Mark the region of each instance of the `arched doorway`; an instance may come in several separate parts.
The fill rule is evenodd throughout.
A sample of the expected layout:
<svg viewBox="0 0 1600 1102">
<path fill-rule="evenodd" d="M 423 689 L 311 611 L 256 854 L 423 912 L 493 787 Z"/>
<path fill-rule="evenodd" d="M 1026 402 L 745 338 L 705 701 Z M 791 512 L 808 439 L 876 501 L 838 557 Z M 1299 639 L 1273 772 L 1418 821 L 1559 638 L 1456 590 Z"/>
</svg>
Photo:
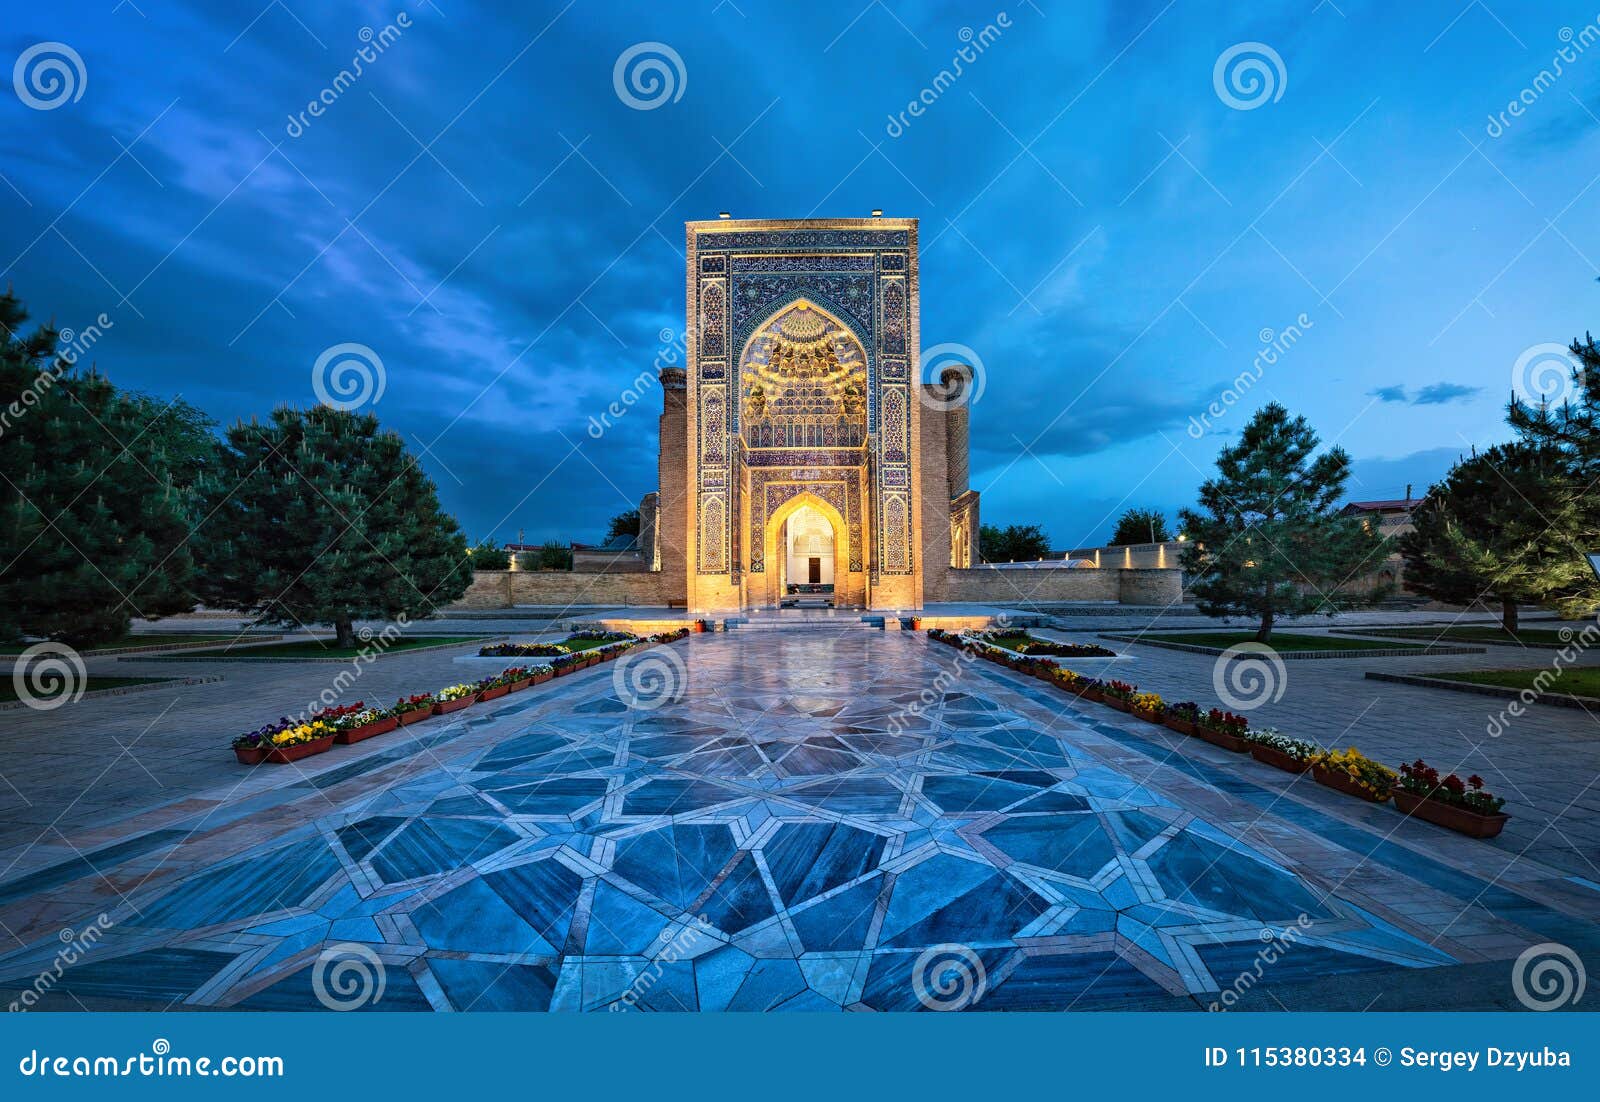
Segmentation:
<svg viewBox="0 0 1600 1102">
<path fill-rule="evenodd" d="M 752 602 L 780 608 L 792 590 L 814 590 L 813 596 L 828 596 L 835 605 L 855 603 L 839 583 L 844 572 L 840 565 L 848 537 L 844 519 L 832 505 L 809 491 L 801 491 L 775 510 L 768 518 L 764 534 L 764 560 L 770 567 L 761 575 L 749 575 L 752 582 L 765 577 L 764 594 L 759 588 L 751 591 Z"/>
<path fill-rule="evenodd" d="M 790 516 L 785 526 L 783 566 L 784 598 L 801 605 L 831 603 L 834 589 L 835 549 L 832 528 L 826 518 L 809 506 L 803 506 Z"/>
</svg>

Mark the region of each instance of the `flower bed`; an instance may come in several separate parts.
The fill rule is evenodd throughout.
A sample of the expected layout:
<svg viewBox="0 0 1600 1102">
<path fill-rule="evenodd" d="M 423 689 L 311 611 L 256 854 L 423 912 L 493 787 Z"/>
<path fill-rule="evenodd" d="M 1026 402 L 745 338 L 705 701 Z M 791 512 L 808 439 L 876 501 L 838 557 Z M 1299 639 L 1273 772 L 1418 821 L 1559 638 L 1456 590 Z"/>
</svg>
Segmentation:
<svg viewBox="0 0 1600 1102">
<path fill-rule="evenodd" d="M 422 721 L 432 716 L 432 710 L 435 700 L 433 694 L 423 693 L 400 698 L 390 710 L 396 714 L 399 724 L 403 726 Z"/>
<path fill-rule="evenodd" d="M 474 684 L 451 686 L 439 692 L 402 696 L 389 708 L 370 708 L 362 702 L 317 710 L 301 721 L 286 717 L 231 739 L 231 746 L 240 764 L 253 765 L 266 761 L 283 763 L 326 751 L 333 744 L 352 744 L 440 715 L 544 683 L 561 672 L 569 672 L 615 658 L 633 647 L 677 642 L 691 634 L 686 627 L 641 638 L 620 632 L 585 632 L 572 637 L 583 640 L 606 639 L 602 645 L 578 652 L 553 644 L 508 644 L 483 648 L 480 656 L 502 656 L 524 647 L 558 647 L 561 653 L 553 662 L 511 666 Z"/>
<path fill-rule="evenodd" d="M 1247 730 L 1244 736 L 1251 756 L 1256 760 L 1288 772 L 1299 773 L 1311 768 L 1312 760 L 1324 750 L 1314 742 L 1282 735 L 1274 727 L 1255 730 Z"/>
<path fill-rule="evenodd" d="M 433 714 L 437 716 L 450 714 L 470 706 L 477 701 L 478 686 L 463 683 L 445 687 L 434 694 Z"/>
<path fill-rule="evenodd" d="M 1326 751 L 1313 757 L 1311 763 L 1313 775 L 1318 782 L 1326 786 L 1374 803 L 1383 803 L 1388 801 L 1397 777 L 1397 772 L 1368 758 L 1353 746 L 1345 750 Z"/>
<path fill-rule="evenodd" d="M 980 632 L 970 631 L 963 633 L 966 637 L 992 646 L 998 646 L 1018 654 L 1037 657 L 1065 657 L 1088 658 L 1116 657 L 1116 652 L 1094 644 L 1082 644 L 1035 639 L 1025 631 L 993 629 Z M 1008 641 L 1023 640 L 1007 647 Z"/>
<path fill-rule="evenodd" d="M 334 740 L 335 744 L 347 745 L 357 743 L 393 730 L 398 726 L 399 719 L 390 709 L 366 708 L 362 701 L 318 716 L 335 728 L 336 733 Z"/>
<path fill-rule="evenodd" d="M 1207 713 L 1198 716 L 1194 723 L 1194 734 L 1203 740 L 1234 753 L 1246 753 L 1250 747 L 1244 736 L 1248 729 L 1248 718 L 1213 707 Z"/>
<path fill-rule="evenodd" d="M 1498 835 L 1509 817 L 1501 811 L 1505 801 L 1485 790 L 1483 779 L 1474 773 L 1464 783 L 1454 772 L 1441 778 L 1439 772 L 1419 758 L 1415 762 L 1401 765 L 1398 785 L 1392 793 L 1396 806 L 1404 813 L 1474 837 L 1486 838 Z"/>
<path fill-rule="evenodd" d="M 269 737 L 270 749 L 264 760 L 272 763 L 285 764 L 316 754 L 324 753 L 332 746 L 336 732 L 331 725 L 319 719 L 311 722 L 293 725 L 278 731 Z"/>
<path fill-rule="evenodd" d="M 1354 748 L 1329 752 L 1312 742 L 1287 736 L 1270 727 L 1251 731 L 1247 718 L 1216 708 L 1205 710 L 1192 701 L 1165 705 L 1157 693 L 1141 692 L 1136 685 L 1116 680 L 1101 681 L 1078 674 L 1051 661 L 998 647 L 978 633 L 955 633 L 935 628 L 927 630 L 927 638 L 1039 678 L 1087 702 L 1103 703 L 1186 736 L 1196 737 L 1235 753 L 1249 753 L 1254 760 L 1294 774 L 1310 770 L 1317 781 L 1327 787 L 1378 804 L 1392 799 L 1403 812 L 1474 837 L 1487 838 L 1499 833 L 1508 817 L 1501 809 L 1505 801 L 1484 791 L 1482 778 L 1474 776 L 1464 781 L 1453 775 L 1442 778 L 1420 759 L 1396 771 L 1372 760 Z"/>
</svg>

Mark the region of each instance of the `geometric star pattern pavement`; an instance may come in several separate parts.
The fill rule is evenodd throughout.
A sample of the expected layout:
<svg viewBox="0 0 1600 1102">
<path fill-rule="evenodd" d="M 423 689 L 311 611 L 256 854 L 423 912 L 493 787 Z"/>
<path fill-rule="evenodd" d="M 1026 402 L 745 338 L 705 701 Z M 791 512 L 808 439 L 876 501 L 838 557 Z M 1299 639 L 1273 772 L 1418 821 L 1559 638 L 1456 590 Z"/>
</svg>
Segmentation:
<svg viewBox="0 0 1600 1102">
<path fill-rule="evenodd" d="M 1157 1005 L 1216 992 L 1252 966 L 1264 943 L 1292 928 L 1298 937 L 1275 975 L 1317 976 L 1452 964 L 1451 955 L 1176 803 L 1106 758 L 1101 740 L 1063 702 L 1052 715 L 1011 676 L 962 664 L 953 650 L 859 629 L 836 634 L 765 631 L 675 644 L 687 670 L 681 698 L 653 710 L 629 707 L 605 667 L 365 744 L 363 757 L 310 759 L 307 770 L 255 771 L 250 794 L 199 820 L 168 824 L 161 858 L 137 853 L 57 892 L 88 923 L 98 911 L 87 897 L 105 894 L 110 931 L 56 986 L 84 1004 L 319 1010 L 317 972 L 332 945 L 382 963 L 383 994 L 364 1009 L 915 1010 L 968 981 L 974 1010 L 1048 1010 Z M 52 935 L 0 958 L 0 988 L 26 988 L 61 945 Z"/>
</svg>

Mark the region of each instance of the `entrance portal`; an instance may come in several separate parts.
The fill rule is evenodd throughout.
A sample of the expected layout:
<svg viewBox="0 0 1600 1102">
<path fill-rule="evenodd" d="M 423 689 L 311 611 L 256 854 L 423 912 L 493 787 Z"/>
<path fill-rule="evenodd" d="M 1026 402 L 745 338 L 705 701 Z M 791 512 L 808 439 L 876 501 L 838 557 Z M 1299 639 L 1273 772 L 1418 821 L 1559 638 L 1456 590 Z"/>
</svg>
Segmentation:
<svg viewBox="0 0 1600 1102">
<path fill-rule="evenodd" d="M 789 516 L 784 526 L 783 580 L 785 605 L 833 605 L 835 573 L 834 531 L 830 520 L 810 505 L 803 505 Z"/>
</svg>

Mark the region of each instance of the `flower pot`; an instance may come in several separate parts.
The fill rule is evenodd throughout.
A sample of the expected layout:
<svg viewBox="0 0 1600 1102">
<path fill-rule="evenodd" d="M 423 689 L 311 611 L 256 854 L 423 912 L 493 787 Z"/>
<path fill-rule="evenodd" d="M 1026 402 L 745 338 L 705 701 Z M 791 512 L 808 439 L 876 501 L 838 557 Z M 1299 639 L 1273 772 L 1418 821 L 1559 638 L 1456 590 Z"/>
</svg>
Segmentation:
<svg viewBox="0 0 1600 1102">
<path fill-rule="evenodd" d="M 511 682 L 507 684 L 506 688 L 508 692 L 513 693 L 522 691 L 528 688 L 533 684 L 535 680 L 531 675 Z"/>
<path fill-rule="evenodd" d="M 1309 760 L 1297 758 L 1281 750 L 1260 744 L 1252 743 L 1249 748 L 1250 755 L 1256 760 L 1287 772 L 1300 773 L 1310 768 Z"/>
<path fill-rule="evenodd" d="M 559 677 L 565 676 L 573 672 L 576 667 L 571 665 L 563 665 L 555 668 L 552 676 Z"/>
<path fill-rule="evenodd" d="M 269 763 L 284 764 L 325 752 L 331 748 L 334 740 L 333 734 L 318 739 L 286 746 L 276 746 L 271 749 L 266 758 Z"/>
<path fill-rule="evenodd" d="M 369 738 L 390 732 L 398 726 L 399 720 L 394 716 L 390 716 L 359 727 L 339 731 L 334 737 L 334 743 L 347 745 L 357 743 Z"/>
<path fill-rule="evenodd" d="M 1195 736 L 1197 732 L 1196 726 L 1192 721 L 1173 716 L 1167 716 L 1164 720 L 1164 725 L 1170 730 L 1186 736 Z"/>
<path fill-rule="evenodd" d="M 510 690 L 509 685 L 499 685 L 487 689 L 481 690 L 476 697 L 476 701 L 480 703 L 500 698 L 506 695 Z"/>
<path fill-rule="evenodd" d="M 1392 794 L 1397 808 L 1403 813 L 1476 838 L 1492 838 L 1500 833 L 1509 817 L 1506 813 L 1484 814 L 1462 807 L 1397 789 Z"/>
<path fill-rule="evenodd" d="M 1105 700 L 1104 694 L 1098 689 L 1092 688 L 1086 688 L 1078 693 L 1080 699 L 1095 703 L 1103 703 Z"/>
<path fill-rule="evenodd" d="M 1143 721 L 1157 725 L 1164 725 L 1164 713 L 1157 711 L 1149 711 L 1136 709 L 1132 709 L 1132 714 Z"/>
<path fill-rule="evenodd" d="M 253 765 L 258 764 L 266 758 L 269 752 L 267 747 L 263 746 L 255 747 L 232 747 L 239 763 L 246 765 Z"/>
<path fill-rule="evenodd" d="M 431 706 L 423 706 L 406 711 L 398 713 L 396 717 L 399 726 L 404 726 L 420 722 L 433 716 Z"/>
<path fill-rule="evenodd" d="M 911 629 L 914 631 L 918 631 L 923 630 L 923 619 L 919 617 L 911 617 Z"/>
<path fill-rule="evenodd" d="M 540 685 L 550 680 L 555 674 L 551 671 L 533 676 L 531 680 L 531 685 Z"/>
<path fill-rule="evenodd" d="M 1126 713 L 1131 712 L 1131 704 L 1125 699 L 1113 696 L 1103 696 L 1103 703 L 1118 711 Z"/>
<path fill-rule="evenodd" d="M 470 706 L 476 702 L 476 696 L 465 696 L 451 700 L 438 702 L 433 705 L 432 713 L 437 716 L 450 714 Z"/>
<path fill-rule="evenodd" d="M 1361 787 L 1346 774 L 1340 771 L 1327 769 L 1321 766 L 1312 766 L 1312 772 L 1317 782 L 1335 790 L 1374 803 L 1388 802 L 1389 792 L 1375 794 Z"/>
<path fill-rule="evenodd" d="M 1246 753 L 1250 748 L 1250 744 L 1244 739 L 1226 732 L 1199 724 L 1194 724 L 1193 731 L 1195 736 L 1212 744 L 1235 753 Z"/>
</svg>

